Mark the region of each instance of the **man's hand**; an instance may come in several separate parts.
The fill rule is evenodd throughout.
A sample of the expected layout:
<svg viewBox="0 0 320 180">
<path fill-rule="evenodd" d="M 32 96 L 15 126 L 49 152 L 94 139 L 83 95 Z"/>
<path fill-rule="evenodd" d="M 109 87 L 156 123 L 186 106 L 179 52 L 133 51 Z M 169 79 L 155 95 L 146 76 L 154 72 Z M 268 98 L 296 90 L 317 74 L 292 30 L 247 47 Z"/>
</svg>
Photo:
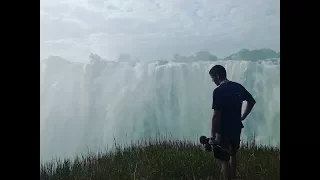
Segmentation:
<svg viewBox="0 0 320 180">
<path fill-rule="evenodd" d="M 214 140 L 215 138 L 216 137 L 211 137 L 209 140 L 209 144 L 212 145 L 214 144 L 213 138 Z"/>
<path fill-rule="evenodd" d="M 209 144 L 220 144 L 220 138 L 221 140 L 220 135 L 221 134 L 215 133 L 217 134 L 209 139 Z"/>
</svg>

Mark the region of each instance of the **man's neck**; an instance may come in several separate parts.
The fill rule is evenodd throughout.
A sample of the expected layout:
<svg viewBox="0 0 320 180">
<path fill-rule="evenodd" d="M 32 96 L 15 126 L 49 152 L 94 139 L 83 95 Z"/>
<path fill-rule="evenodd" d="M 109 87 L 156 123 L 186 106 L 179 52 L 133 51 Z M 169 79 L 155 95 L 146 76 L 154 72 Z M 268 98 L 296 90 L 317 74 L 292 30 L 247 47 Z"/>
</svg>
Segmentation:
<svg viewBox="0 0 320 180">
<path fill-rule="evenodd" d="M 224 79 L 226 80 L 221 81 L 219 86 L 222 84 L 229 82 L 229 80 L 228 79 Z"/>
</svg>

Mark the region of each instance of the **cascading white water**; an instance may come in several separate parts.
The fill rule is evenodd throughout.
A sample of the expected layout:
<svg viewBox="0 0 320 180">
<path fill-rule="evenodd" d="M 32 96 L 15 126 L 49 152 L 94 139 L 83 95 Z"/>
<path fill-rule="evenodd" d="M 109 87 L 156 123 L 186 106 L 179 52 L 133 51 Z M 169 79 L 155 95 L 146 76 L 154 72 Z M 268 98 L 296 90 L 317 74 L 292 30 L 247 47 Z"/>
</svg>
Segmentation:
<svg viewBox="0 0 320 180">
<path fill-rule="evenodd" d="M 94 152 L 101 151 L 107 145 L 112 146 L 115 140 L 121 144 L 156 136 L 158 132 L 163 135 L 168 134 L 174 138 L 185 138 L 196 141 L 200 135 L 209 135 L 212 112 L 211 106 L 212 100 L 212 90 L 216 87 L 207 73 L 214 64 L 220 64 L 226 67 L 229 79 L 243 84 L 254 97 L 258 103 L 245 121 L 244 136 L 250 136 L 254 133 L 257 143 L 276 145 L 280 143 L 280 67 L 279 62 L 263 61 L 258 62 L 240 61 L 222 61 L 208 62 L 170 63 L 147 62 L 132 64 L 128 63 L 98 62 L 89 64 L 73 63 L 62 60 L 41 61 L 40 78 L 40 102 L 41 106 L 40 123 L 40 154 L 42 160 L 49 160 L 56 156 L 61 157 L 72 157 L 79 153 L 87 153 L 89 149 Z"/>
</svg>

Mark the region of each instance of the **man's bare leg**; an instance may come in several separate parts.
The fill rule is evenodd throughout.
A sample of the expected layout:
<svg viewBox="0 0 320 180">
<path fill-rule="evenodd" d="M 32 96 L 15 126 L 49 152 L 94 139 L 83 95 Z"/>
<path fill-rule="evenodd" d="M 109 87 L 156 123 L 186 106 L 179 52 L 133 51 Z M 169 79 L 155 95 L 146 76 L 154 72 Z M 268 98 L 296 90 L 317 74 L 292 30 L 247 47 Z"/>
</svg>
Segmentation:
<svg viewBox="0 0 320 180">
<path fill-rule="evenodd" d="M 231 180 L 232 178 L 231 179 L 230 167 L 230 163 L 227 161 L 221 161 L 221 171 L 223 175 L 226 180 Z"/>
<path fill-rule="evenodd" d="M 231 177 L 234 178 L 236 177 L 236 173 L 237 163 L 236 155 L 232 155 L 234 156 L 231 156 L 230 161 L 230 169 Z"/>
</svg>

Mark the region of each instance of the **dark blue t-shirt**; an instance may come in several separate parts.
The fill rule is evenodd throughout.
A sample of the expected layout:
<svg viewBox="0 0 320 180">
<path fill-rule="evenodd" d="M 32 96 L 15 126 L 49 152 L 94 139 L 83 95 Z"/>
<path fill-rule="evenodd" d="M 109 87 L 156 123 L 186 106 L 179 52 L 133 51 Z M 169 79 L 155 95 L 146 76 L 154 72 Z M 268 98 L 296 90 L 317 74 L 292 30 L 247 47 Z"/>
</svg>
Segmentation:
<svg viewBox="0 0 320 180">
<path fill-rule="evenodd" d="M 224 83 L 217 87 L 213 92 L 213 100 L 212 109 L 217 110 L 221 110 L 220 128 L 219 133 L 226 135 L 232 135 L 235 133 L 239 133 L 243 125 L 241 121 L 241 117 L 242 103 L 244 101 L 254 101 L 252 96 L 241 84 L 234 82 L 230 81 L 225 83 Z"/>
</svg>

